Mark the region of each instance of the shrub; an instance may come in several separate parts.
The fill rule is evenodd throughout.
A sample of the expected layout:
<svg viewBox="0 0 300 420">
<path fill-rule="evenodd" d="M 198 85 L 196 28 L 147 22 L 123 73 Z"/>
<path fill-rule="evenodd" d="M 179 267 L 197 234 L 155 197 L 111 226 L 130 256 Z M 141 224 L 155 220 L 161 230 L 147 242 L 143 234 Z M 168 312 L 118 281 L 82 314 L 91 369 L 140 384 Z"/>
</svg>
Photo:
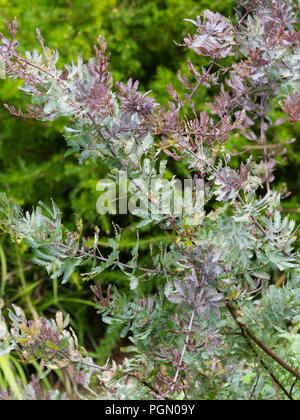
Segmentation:
<svg viewBox="0 0 300 420">
<path fill-rule="evenodd" d="M 139 257 L 139 233 L 129 262 L 123 260 L 120 245 L 123 232 L 119 225 L 114 224 L 115 236 L 108 241 L 112 251 L 107 254 L 101 247 L 101 232 L 96 228 L 92 238 L 83 238 L 83 220 L 78 217 L 74 231 L 64 226 L 60 211 L 53 202 L 51 206 L 41 203 L 31 212 L 25 212 L 5 195 L 1 194 L 0 211 L 2 228 L 17 242 L 25 241 L 34 253 L 33 262 L 45 268 L 51 279 L 66 284 L 74 270 L 79 270 L 83 281 L 97 280 L 92 286 L 97 310 L 108 327 L 108 333 L 118 333 L 132 344 L 121 349 L 129 357 L 110 361 L 103 366 L 96 364 L 80 346 L 73 330 L 60 311 L 51 321 L 36 315 L 31 322 L 17 305 L 9 312 L 10 324 L 3 318 L 1 325 L 1 355 L 16 351 L 24 363 L 32 363 L 41 360 L 47 369 L 67 369 L 75 384 L 74 389 L 79 398 L 189 399 L 296 399 L 299 395 L 299 272 L 299 257 L 294 245 L 296 238 L 295 222 L 280 214 L 280 201 L 287 191 L 273 189 L 274 168 L 286 151 L 276 138 L 267 143 L 274 127 L 282 123 L 273 117 L 275 111 L 282 109 L 293 123 L 299 122 L 299 34 L 296 30 L 298 5 L 293 0 L 241 1 L 235 22 L 208 10 L 194 20 L 189 20 L 196 32 L 185 37 L 182 45 L 211 60 L 203 68 L 188 60 L 188 74 L 179 73 L 178 78 L 186 93 L 182 96 L 172 85 L 168 85 L 169 103 L 164 108 L 148 94 L 138 91 L 139 82 L 113 83 L 104 37 L 99 37 L 94 56 L 86 65 L 81 60 L 61 68 L 57 65 L 58 53 L 47 48 L 38 29 L 37 36 L 42 50 L 24 54 L 19 52 L 16 20 L 7 24 L 9 38 L 3 35 L 0 53 L 8 74 L 23 81 L 22 89 L 34 99 L 24 112 L 11 105 L 5 106 L 11 113 L 19 117 L 50 121 L 63 117 L 69 120 L 64 130 L 69 153 L 75 154 L 81 164 L 105 165 L 112 170 L 106 184 L 126 189 L 135 204 L 132 211 L 141 221 L 136 225 L 137 231 L 150 224 L 175 233 L 174 243 L 150 248 L 151 267 L 142 264 Z M 232 165 L 232 155 L 226 147 L 227 140 L 234 132 L 256 143 L 262 154 L 257 162 L 250 157 L 237 168 Z M 66 397 L 53 389 L 46 394 L 36 377 L 32 383 L 18 392 L 4 390 L 3 398 L 51 399 Z M 178 212 L 181 196 L 168 169 L 178 160 L 189 175 L 186 191 L 188 198 Z M 126 289 L 121 291 L 111 284 L 104 293 L 101 281 L 104 270 L 118 270 L 128 278 Z M 205 111 L 198 112 L 197 90 L 203 86 L 218 91 Z M 116 209 L 110 187 L 100 210 Z M 157 290 L 146 291 L 143 283 L 155 279 Z M 127 177 L 124 185 L 119 181 L 125 172 Z M 170 193 L 176 197 L 169 205 Z M 167 178 L 172 189 L 165 188 Z M 154 189 L 147 188 L 156 180 Z"/>
</svg>

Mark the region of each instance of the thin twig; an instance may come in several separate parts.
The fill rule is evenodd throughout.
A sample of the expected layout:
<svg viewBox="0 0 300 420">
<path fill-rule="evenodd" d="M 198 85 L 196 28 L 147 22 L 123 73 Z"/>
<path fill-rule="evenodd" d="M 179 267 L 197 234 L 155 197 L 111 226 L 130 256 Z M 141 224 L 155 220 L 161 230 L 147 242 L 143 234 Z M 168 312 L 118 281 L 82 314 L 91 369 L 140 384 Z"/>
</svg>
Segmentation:
<svg viewBox="0 0 300 420">
<path fill-rule="evenodd" d="M 181 369 L 181 365 L 183 361 L 185 353 L 187 348 L 187 344 L 189 339 L 189 335 L 192 329 L 193 321 L 194 321 L 195 311 L 193 311 L 191 315 L 191 316 L 188 328 L 188 332 L 187 332 L 185 341 L 184 346 L 181 353 L 180 359 L 176 372 L 173 382 L 173 384 L 170 390 L 170 392 L 173 392 L 174 388 L 177 383 L 178 377 Z"/>
<path fill-rule="evenodd" d="M 93 363 L 87 362 L 80 360 L 80 363 L 86 366 L 93 368 L 102 372 L 110 372 L 114 374 L 117 372 L 113 369 L 100 366 Z M 154 387 L 138 377 L 135 373 L 131 372 L 122 372 L 122 374 L 128 376 L 132 377 L 136 379 L 143 385 L 148 388 L 158 396 L 157 391 Z M 77 364 L 78 362 L 73 361 L 70 357 L 60 350 L 54 350 L 73 364 Z"/>
</svg>

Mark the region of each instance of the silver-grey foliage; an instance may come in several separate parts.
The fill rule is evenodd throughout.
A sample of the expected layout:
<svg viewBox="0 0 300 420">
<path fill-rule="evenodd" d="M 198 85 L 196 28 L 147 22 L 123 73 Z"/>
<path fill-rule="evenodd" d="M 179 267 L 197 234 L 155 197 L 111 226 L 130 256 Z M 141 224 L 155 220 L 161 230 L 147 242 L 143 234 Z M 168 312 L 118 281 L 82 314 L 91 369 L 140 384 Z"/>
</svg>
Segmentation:
<svg viewBox="0 0 300 420">
<path fill-rule="evenodd" d="M 212 57 L 206 68 L 200 68 L 196 63 L 188 62 L 188 74 L 178 76 L 186 94 L 182 97 L 171 85 L 169 106 L 164 108 L 147 93 L 138 92 L 139 82 L 113 83 L 104 38 L 99 38 L 94 57 L 86 64 L 81 60 L 63 67 L 58 66 L 58 52 L 45 47 L 41 34 L 37 32 L 42 51 L 22 54 L 17 40 L 17 22 L 8 23 L 9 37 L 2 36 L 0 55 L 9 76 L 23 80 L 22 89 L 34 99 L 25 112 L 6 106 L 13 115 L 46 120 L 71 117 L 65 132 L 69 153 L 76 153 L 80 163 L 105 163 L 111 171 L 111 178 L 116 180 L 116 168 L 126 171 L 131 182 L 138 179 L 146 183 L 153 177 L 166 178 L 169 160 L 182 161 L 192 181 L 203 180 L 205 195 L 205 214 L 200 224 L 187 225 L 185 215 L 167 214 L 160 217 L 139 210 L 140 227 L 150 223 L 176 232 L 176 240 L 169 246 L 151 250 L 152 267 L 142 267 L 139 262 L 139 239 L 129 262 L 121 261 L 119 247 L 121 231 L 115 226 L 116 236 L 110 240 L 111 253 L 105 257 L 99 243 L 99 231 L 90 239 L 82 237 L 83 221 L 78 219 L 73 233 L 64 227 L 60 213 L 54 203 L 50 208 L 41 203 L 31 212 L 25 213 L 4 195 L 0 196 L 1 227 L 17 241 L 25 241 L 32 250 L 34 263 L 45 267 L 51 278 L 60 278 L 64 284 L 77 268 L 85 280 L 95 278 L 99 281 L 92 289 L 99 312 L 109 331 L 119 331 L 121 337 L 126 337 L 133 343 L 124 350 L 131 355 L 118 365 L 112 360 L 104 366 L 97 366 L 78 345 L 76 336 L 60 312 L 53 321 L 41 318 L 33 321 L 27 320 L 19 307 L 10 312 L 11 328 L 2 316 L 0 324 L 0 355 L 16 350 L 25 361 L 42 360 L 48 369 L 68 367 L 78 386 L 78 397 L 86 399 L 108 398 L 273 399 L 299 399 L 300 359 L 299 335 L 300 309 L 299 293 L 300 287 L 299 253 L 295 244 L 297 230 L 294 221 L 280 214 L 281 192 L 272 189 L 278 157 L 285 153 L 285 139 L 267 147 L 273 126 L 283 121 L 273 121 L 272 110 L 280 106 L 292 123 L 300 122 L 299 76 L 300 72 L 298 19 L 299 2 L 288 0 L 243 0 L 236 20 L 230 20 L 217 13 L 206 11 L 192 23 L 197 33 L 184 38 L 184 44 L 197 54 Z M 236 132 L 261 146 L 262 153 L 258 160 L 248 156 L 238 169 L 234 168 L 226 142 Z M 118 268 L 128 277 L 128 289 L 124 294 L 111 285 L 105 291 L 101 285 L 101 272 Z M 194 98 L 200 85 L 220 89 L 205 112 Z M 24 392 L 24 398 L 52 398 L 42 393 L 34 380 Z M 155 278 L 160 289 L 153 296 L 143 295 L 142 282 Z M 138 182 L 133 190 L 139 200 L 154 201 Z M 275 286 L 273 282 L 279 273 L 284 275 L 284 282 Z M 222 64 L 225 57 L 236 57 L 231 65 Z M 2 398 L 15 398 L 9 393 L 1 393 Z M 94 377 L 101 385 L 95 386 Z"/>
</svg>

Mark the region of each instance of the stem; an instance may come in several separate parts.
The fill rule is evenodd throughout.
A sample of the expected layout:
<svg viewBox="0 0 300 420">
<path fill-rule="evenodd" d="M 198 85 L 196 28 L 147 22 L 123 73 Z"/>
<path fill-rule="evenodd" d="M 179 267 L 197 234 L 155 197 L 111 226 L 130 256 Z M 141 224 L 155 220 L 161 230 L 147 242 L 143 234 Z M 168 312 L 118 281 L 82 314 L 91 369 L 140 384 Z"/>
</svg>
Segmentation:
<svg viewBox="0 0 300 420">
<path fill-rule="evenodd" d="M 291 258 L 295 258 L 289 254 L 278 246 L 268 235 L 267 231 L 265 230 L 254 216 L 250 216 L 252 220 L 258 228 L 263 234 L 273 245 L 277 250 L 287 257 Z M 246 207 L 246 205 L 240 194 L 237 195 L 239 196 L 237 196 L 239 200 L 244 207 Z M 296 260 L 295 262 L 300 263 L 300 260 Z"/>
<path fill-rule="evenodd" d="M 298 379 L 300 379 L 300 372 L 299 372 L 291 366 L 289 365 L 283 360 L 274 352 L 270 349 L 260 340 L 253 334 L 252 334 L 246 326 L 239 321 L 238 320 L 238 314 L 236 309 L 229 303 L 227 303 L 226 306 L 228 310 L 229 310 L 237 325 L 240 327 L 244 334 L 245 334 L 261 348 L 265 353 L 280 365 Z"/>
<path fill-rule="evenodd" d="M 180 102 L 177 109 L 178 113 L 182 107 L 188 102 L 190 102 L 193 96 L 201 85 L 207 78 L 207 77 L 211 71 L 212 68 L 215 63 L 215 61 L 213 60 L 210 65 L 208 69 L 204 75 L 203 75 L 197 83 L 188 97 L 181 103 Z"/>
<path fill-rule="evenodd" d="M 255 355 L 258 359 L 263 368 L 267 371 L 275 385 L 279 386 L 280 388 L 289 399 L 290 400 L 294 400 L 291 394 L 284 387 L 274 375 L 269 368 L 265 363 L 260 357 L 256 350 L 253 346 L 247 334 L 246 335 L 247 329 L 239 322 L 238 322 L 235 316 L 237 316 L 236 313 L 235 309 L 229 304 L 226 305 L 234 319 L 241 331 L 241 334 L 247 342 L 249 346 Z M 256 384 L 252 393 L 251 394 L 251 399 L 252 397 L 257 384 Z M 258 384 L 258 379 L 257 382 Z"/>
<path fill-rule="evenodd" d="M 128 269 L 141 271 L 150 274 L 157 274 L 166 275 L 164 274 L 173 275 L 178 275 L 178 273 L 167 271 L 163 271 L 156 269 L 149 269 L 142 267 L 138 266 L 134 266 L 117 261 L 118 264 L 122 265 L 123 267 Z M 90 254 L 89 252 L 81 250 L 77 250 L 75 256 L 79 257 L 81 256 L 89 258 L 94 258 L 102 262 L 107 262 L 109 258 L 106 258 L 100 255 Z M 74 257 L 74 250 L 69 248 L 68 246 L 63 243 L 59 242 L 52 242 L 51 245 L 55 246 L 59 246 L 62 248 L 69 250 L 69 254 L 66 251 L 64 255 L 70 255 L 71 253 Z M 11 231 L 7 233 L 13 234 L 17 234 L 25 236 L 24 232 L 17 229 L 12 226 L 13 225 L 6 225 Z M 21 279 L 24 287 L 26 287 L 26 283 L 24 283 L 24 274 Z M 112 262 L 111 266 L 115 264 L 116 262 Z M 3 221 L 2 223 L 4 226 L 5 224 Z M 22 274 L 24 270 L 26 270 L 22 269 Z"/>
<path fill-rule="evenodd" d="M 256 381 L 250 395 L 249 399 L 250 401 L 253 397 L 255 393 L 260 377 L 260 373 L 259 375 L 258 373 Z"/>
<path fill-rule="evenodd" d="M 10 387 L 13 392 L 17 398 L 18 400 L 22 400 L 23 396 L 20 388 L 16 380 L 16 376 L 10 364 L 9 354 L 5 354 L 0 357 L 0 368 L 2 371 L 6 380 Z"/>
<path fill-rule="evenodd" d="M 243 22 L 250 12 L 249 9 L 242 17 L 237 24 L 237 26 L 238 28 L 241 24 Z"/>
<path fill-rule="evenodd" d="M 26 281 L 25 277 L 22 263 L 19 251 L 17 244 L 16 245 L 15 247 L 16 251 L 17 259 L 19 275 L 22 285 L 23 289 L 25 290 L 27 287 Z M 26 301 L 34 319 L 37 320 L 39 317 L 36 310 L 35 309 L 31 300 L 30 296 L 26 296 Z"/>
<path fill-rule="evenodd" d="M 181 355 L 180 359 L 176 372 L 170 392 L 172 392 L 173 391 L 178 379 L 179 374 L 181 369 L 181 365 L 183 361 L 184 356 L 187 348 L 187 344 L 189 337 L 189 333 L 191 332 L 195 314 L 195 311 L 193 311 L 190 320 L 188 330 L 186 337 L 185 342 Z"/>
</svg>

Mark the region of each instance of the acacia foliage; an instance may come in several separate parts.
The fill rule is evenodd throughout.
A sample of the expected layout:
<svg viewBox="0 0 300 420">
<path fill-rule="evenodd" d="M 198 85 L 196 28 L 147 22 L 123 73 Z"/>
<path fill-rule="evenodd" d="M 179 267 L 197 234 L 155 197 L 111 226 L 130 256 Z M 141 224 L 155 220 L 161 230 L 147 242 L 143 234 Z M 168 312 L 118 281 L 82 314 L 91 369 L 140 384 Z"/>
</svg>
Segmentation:
<svg viewBox="0 0 300 420">
<path fill-rule="evenodd" d="M 118 364 L 111 360 L 104 366 L 96 365 L 79 346 L 74 331 L 67 329 L 68 322 L 58 313 L 55 321 L 38 318 L 30 322 L 18 306 L 10 311 L 11 326 L 2 320 L 1 341 L 2 354 L 16 350 L 25 362 L 43 360 L 47 369 L 68 368 L 78 386 L 77 394 L 81 398 L 101 398 L 276 399 L 299 399 L 299 253 L 295 247 L 296 223 L 280 214 L 280 201 L 286 194 L 286 189 L 274 190 L 273 185 L 277 157 L 285 154 L 284 144 L 290 139 L 268 143 L 273 127 L 282 123 L 272 118 L 272 110 L 281 107 L 292 123 L 298 123 L 299 58 L 298 3 L 291 0 L 240 1 L 240 8 L 235 19 L 230 20 L 218 13 L 207 11 L 190 22 L 196 28 L 185 37 L 181 46 L 191 48 L 196 54 L 211 58 L 207 66 L 199 67 L 194 60 L 187 63 L 189 74 L 177 73 L 185 92 L 183 97 L 172 85 L 168 85 L 169 101 L 165 108 L 147 93 L 140 93 L 137 82 L 113 83 L 104 37 L 98 38 L 94 57 L 86 64 L 80 59 L 63 67 L 58 66 L 58 51 L 47 49 L 39 29 L 37 35 L 42 50 L 22 54 L 17 39 L 18 25 L 16 20 L 6 25 L 10 36 L 2 35 L 0 54 L 10 76 L 23 80 L 22 89 L 34 99 L 23 111 L 11 105 L 5 106 L 14 116 L 52 121 L 61 117 L 70 119 L 64 131 L 70 154 L 75 154 L 81 163 L 96 165 L 104 163 L 111 169 L 111 178 L 116 177 L 116 168 L 126 170 L 130 179 L 148 181 L 153 177 L 165 177 L 170 161 L 181 161 L 194 183 L 200 177 L 205 187 L 205 213 L 201 224 L 187 225 L 186 214 L 179 215 L 175 212 L 154 217 L 141 210 L 136 214 L 141 220 L 140 227 L 151 224 L 176 233 L 176 242 L 151 251 L 152 267 L 144 267 L 139 263 L 138 240 L 130 261 L 122 261 L 119 248 L 122 231 L 116 226 L 115 237 L 110 239 L 111 253 L 103 257 L 97 228 L 92 241 L 82 237 L 82 220 L 77 221 L 77 231 L 72 232 L 64 226 L 58 208 L 41 203 L 31 212 L 24 212 L 2 193 L 0 203 L 1 225 L 16 241 L 25 241 L 35 254 L 32 262 L 45 267 L 52 279 L 60 278 L 65 284 L 77 266 L 82 266 L 84 280 L 98 279 L 92 287 L 99 313 L 111 332 L 120 331 L 120 336 L 128 338 L 133 344 L 124 350 L 131 355 Z M 226 143 L 231 134 L 236 132 L 255 143 L 263 150 L 258 160 L 249 158 L 236 169 Z M 126 293 L 120 293 L 115 286 L 109 286 L 104 295 L 101 280 L 103 270 L 119 269 L 129 278 Z M 196 94 L 201 85 L 218 90 L 207 111 L 199 112 Z M 24 398 L 31 392 L 31 398 L 60 398 L 57 393 L 44 394 L 35 382 L 24 390 Z M 154 278 L 158 279 L 159 287 L 155 294 L 143 295 L 141 283 Z M 139 200 L 152 200 L 136 182 L 134 193 Z M 282 272 L 286 281 L 282 284 L 273 285 L 274 270 Z M 229 57 L 236 57 L 232 65 L 222 62 Z M 14 398 L 8 392 L 3 398 Z"/>
</svg>

